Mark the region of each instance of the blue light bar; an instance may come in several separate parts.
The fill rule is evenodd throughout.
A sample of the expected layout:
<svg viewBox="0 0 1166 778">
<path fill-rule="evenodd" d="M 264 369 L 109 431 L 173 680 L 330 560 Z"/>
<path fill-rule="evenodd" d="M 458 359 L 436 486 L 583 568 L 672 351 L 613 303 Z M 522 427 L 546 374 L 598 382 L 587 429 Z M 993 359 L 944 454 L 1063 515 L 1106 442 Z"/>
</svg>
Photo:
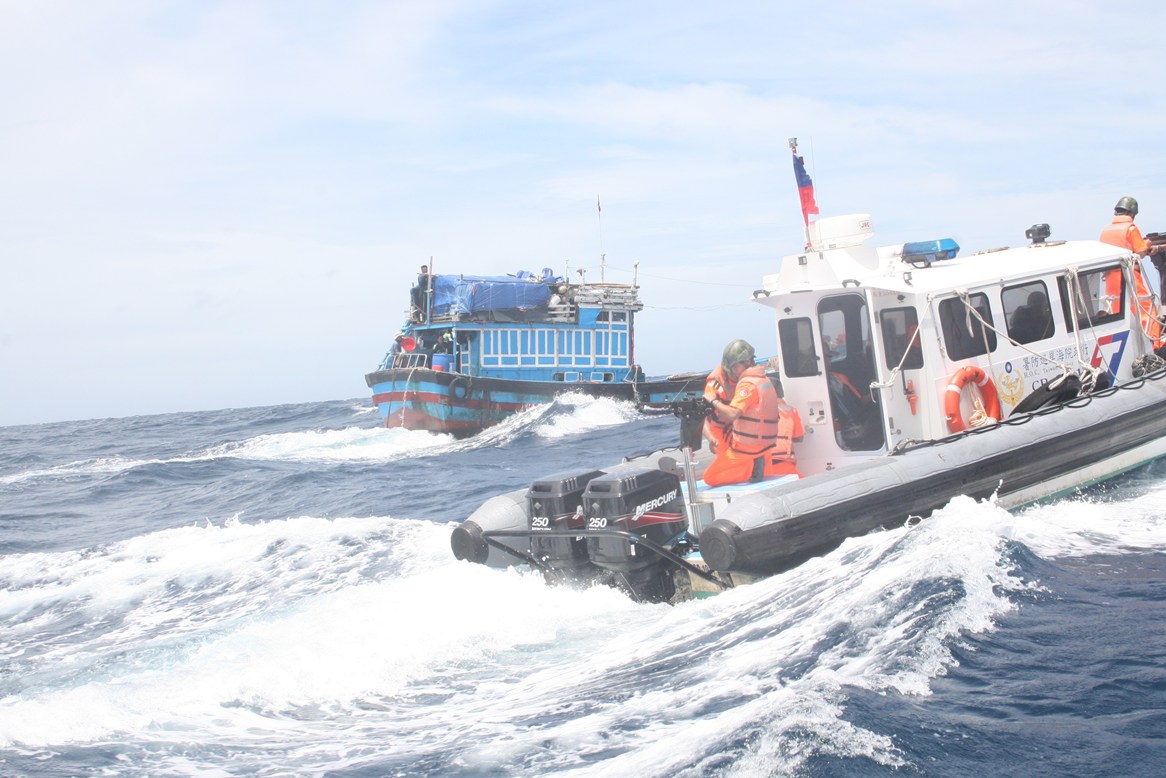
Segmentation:
<svg viewBox="0 0 1166 778">
<path fill-rule="evenodd" d="M 902 259 L 917 267 L 926 267 L 939 260 L 955 258 L 959 250 L 959 245 L 952 239 L 946 238 L 938 240 L 904 243 L 902 250 Z"/>
</svg>

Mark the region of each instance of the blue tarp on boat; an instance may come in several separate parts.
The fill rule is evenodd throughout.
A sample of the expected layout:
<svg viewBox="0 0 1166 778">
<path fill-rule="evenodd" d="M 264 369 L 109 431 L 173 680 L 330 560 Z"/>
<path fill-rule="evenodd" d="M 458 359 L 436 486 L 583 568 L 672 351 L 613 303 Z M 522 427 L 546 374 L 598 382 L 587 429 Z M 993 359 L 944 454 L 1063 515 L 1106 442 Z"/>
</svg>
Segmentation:
<svg viewBox="0 0 1166 778">
<path fill-rule="evenodd" d="M 518 310 L 529 310 L 547 305 L 552 292 L 552 286 L 561 280 L 554 277 L 540 277 L 527 274 L 523 278 L 509 277 L 479 277 L 451 275 L 438 275 L 433 278 L 433 300 L 432 313 L 436 316 L 451 314 L 468 316 L 489 311 Z"/>
</svg>

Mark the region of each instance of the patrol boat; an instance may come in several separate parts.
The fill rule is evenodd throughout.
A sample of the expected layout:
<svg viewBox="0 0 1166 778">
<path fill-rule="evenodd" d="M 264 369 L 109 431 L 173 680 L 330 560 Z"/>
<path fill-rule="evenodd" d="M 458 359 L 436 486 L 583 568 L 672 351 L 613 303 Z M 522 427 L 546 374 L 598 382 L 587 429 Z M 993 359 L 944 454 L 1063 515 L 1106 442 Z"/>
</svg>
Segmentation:
<svg viewBox="0 0 1166 778">
<path fill-rule="evenodd" d="M 524 270 L 508 277 L 434 273 L 412 289 L 407 318 L 395 341 L 401 346 L 389 351 L 376 370 L 364 377 L 386 426 L 449 433 L 459 436 L 473 435 L 529 407 L 550 401 L 557 395 L 573 392 L 643 403 L 660 403 L 701 394 L 707 371 L 648 377 L 635 360 L 635 314 L 643 308 L 634 274 L 632 284 L 608 283 L 577 282 L 556 275 L 548 267 L 538 276 Z"/>
<path fill-rule="evenodd" d="M 452 531 L 451 546 L 456 558 L 494 566 L 528 564 L 555 581 L 613 584 L 641 601 L 676 601 L 781 572 L 835 548 L 845 539 L 927 516 L 958 495 L 995 499 L 1006 509 L 1063 495 L 1166 456 L 1166 372 L 1157 299 L 1146 287 L 1141 259 L 1129 251 L 1093 240 L 1051 241 L 1047 224 L 1027 229 L 1026 245 L 961 254 L 950 239 L 874 248 L 869 215 L 822 218 L 807 225 L 807 249 L 783 258 L 778 272 L 764 277 L 752 299 L 773 310 L 780 365 L 775 376 L 803 421 L 805 438 L 795 446 L 799 475 L 708 489 L 698 479 L 712 456 L 700 446 L 699 427 L 706 410 L 703 399 L 677 401 L 666 408 L 680 418 L 682 434 L 679 447 L 626 459 L 618 464 L 552 475 L 486 501 Z"/>
</svg>

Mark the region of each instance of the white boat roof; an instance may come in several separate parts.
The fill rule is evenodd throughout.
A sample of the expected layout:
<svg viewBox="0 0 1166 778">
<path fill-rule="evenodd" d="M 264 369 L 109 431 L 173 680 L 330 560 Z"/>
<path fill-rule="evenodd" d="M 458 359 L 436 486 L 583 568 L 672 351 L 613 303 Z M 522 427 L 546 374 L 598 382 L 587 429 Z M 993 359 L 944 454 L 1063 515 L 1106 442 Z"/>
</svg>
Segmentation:
<svg viewBox="0 0 1166 778">
<path fill-rule="evenodd" d="M 1094 240 L 1056 241 L 972 252 L 949 259 L 937 259 L 928 266 L 914 265 L 902 259 L 903 245 L 876 248 L 866 243 L 873 234 L 868 215 L 853 215 L 819 220 L 811 225 L 811 245 L 804 253 L 784 256 L 779 273 L 764 276 L 762 290 L 755 297 L 843 287 L 872 287 L 908 294 L 950 294 L 953 290 L 976 287 L 1005 281 L 1009 283 L 1079 265 L 1091 265 L 1128 256 L 1130 251 Z M 827 222 L 820 231 L 812 228 Z"/>
</svg>

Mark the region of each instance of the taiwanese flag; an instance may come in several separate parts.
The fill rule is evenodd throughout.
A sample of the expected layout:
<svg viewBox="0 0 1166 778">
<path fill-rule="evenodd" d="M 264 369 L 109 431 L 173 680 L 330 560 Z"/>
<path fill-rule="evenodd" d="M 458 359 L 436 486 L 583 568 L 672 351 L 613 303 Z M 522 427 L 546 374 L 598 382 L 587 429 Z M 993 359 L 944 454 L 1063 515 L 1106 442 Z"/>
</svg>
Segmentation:
<svg viewBox="0 0 1166 778">
<path fill-rule="evenodd" d="M 798 156 L 795 151 L 793 155 L 793 165 L 800 198 L 804 221 L 808 226 L 809 215 L 816 215 L 820 213 L 815 200 L 812 180 L 805 170 L 803 158 Z"/>
</svg>

